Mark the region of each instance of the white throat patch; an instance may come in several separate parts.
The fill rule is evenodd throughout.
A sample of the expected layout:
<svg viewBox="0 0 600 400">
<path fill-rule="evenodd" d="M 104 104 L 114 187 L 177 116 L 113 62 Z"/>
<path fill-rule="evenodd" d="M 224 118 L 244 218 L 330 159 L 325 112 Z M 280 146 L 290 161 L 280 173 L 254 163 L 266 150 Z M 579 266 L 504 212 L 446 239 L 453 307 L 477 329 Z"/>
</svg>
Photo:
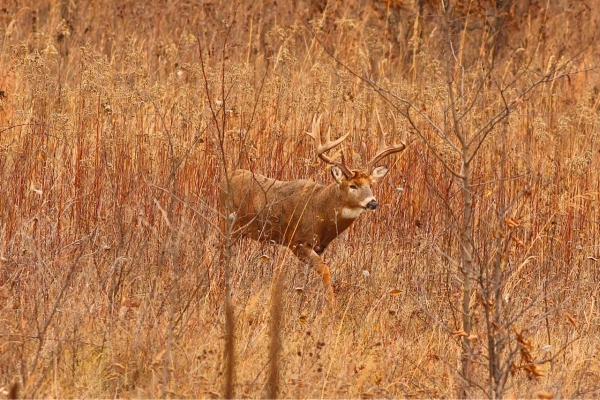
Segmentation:
<svg viewBox="0 0 600 400">
<path fill-rule="evenodd" d="M 342 219 L 354 219 L 358 218 L 360 214 L 364 211 L 364 208 L 358 207 L 357 208 L 343 207 L 340 215 Z"/>
</svg>

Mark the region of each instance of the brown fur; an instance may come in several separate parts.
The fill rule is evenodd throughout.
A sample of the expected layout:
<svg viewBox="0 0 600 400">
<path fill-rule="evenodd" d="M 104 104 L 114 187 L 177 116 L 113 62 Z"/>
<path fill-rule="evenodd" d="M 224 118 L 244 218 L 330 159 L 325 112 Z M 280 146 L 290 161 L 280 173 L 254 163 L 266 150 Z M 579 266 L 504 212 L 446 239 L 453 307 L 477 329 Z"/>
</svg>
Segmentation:
<svg viewBox="0 0 600 400">
<path fill-rule="evenodd" d="M 376 179 L 362 171 L 354 171 L 355 177 L 349 178 L 345 177 L 339 182 L 334 182 L 327 186 L 306 180 L 280 181 L 245 170 L 236 170 L 231 177 L 229 192 L 225 181 L 222 186 L 222 206 L 226 206 L 228 192 L 230 204 L 227 217 L 233 222 L 233 235 L 238 236 L 245 236 L 256 240 L 272 242 L 289 247 L 297 257 L 307 262 L 321 275 L 332 299 L 333 293 L 330 286 L 329 269 L 320 256 L 333 239 L 337 237 L 351 225 L 365 207 L 365 202 L 375 200 L 370 186 Z M 343 209 L 358 210 L 348 217 Z M 357 189 L 352 189 L 350 185 L 355 185 Z"/>
</svg>

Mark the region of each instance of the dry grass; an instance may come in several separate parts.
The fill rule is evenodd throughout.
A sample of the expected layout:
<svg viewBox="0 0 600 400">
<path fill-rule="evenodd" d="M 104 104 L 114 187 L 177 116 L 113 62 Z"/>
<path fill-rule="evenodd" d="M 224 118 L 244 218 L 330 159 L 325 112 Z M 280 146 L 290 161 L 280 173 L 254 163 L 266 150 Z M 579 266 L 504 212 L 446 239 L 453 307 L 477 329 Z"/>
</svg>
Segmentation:
<svg viewBox="0 0 600 400">
<path fill-rule="evenodd" d="M 0 302 L 0 397 L 8 396 L 11 385 L 26 397 L 220 397 L 224 382 L 224 274 L 219 262 L 217 187 L 225 168 L 219 149 L 223 143 L 230 167 L 243 155 L 256 171 L 282 179 L 311 178 L 325 182 L 330 178 L 324 167 L 314 166 L 312 144 L 305 134 L 314 113 L 327 111 L 335 133 L 348 132 L 358 156 L 374 151 L 374 109 L 379 109 L 391 128 L 391 106 L 327 55 L 308 30 L 309 25 L 345 64 L 390 90 L 411 98 L 441 122 L 445 85 L 440 63 L 435 9 L 427 2 L 332 2 L 242 2 L 237 8 L 217 2 L 6 1 L 0 10 Z M 444 254 L 455 260 L 459 251 L 454 233 L 461 188 L 417 136 L 411 135 L 411 145 L 375 192 L 383 206 L 362 218 L 326 251 L 340 308 L 335 314 L 326 309 L 319 277 L 282 249 L 247 241 L 238 244 L 231 267 L 236 327 L 236 396 L 256 398 L 268 394 L 270 301 L 275 267 L 283 266 L 281 397 L 453 397 L 459 385 L 460 329 L 461 284 L 456 266 Z M 579 56 L 576 69 L 586 71 L 537 89 L 508 120 L 507 175 L 507 199 L 519 198 L 510 214 L 510 241 L 504 255 L 506 313 L 530 346 L 525 349 L 545 375 L 532 379 L 517 357 L 508 385 L 509 395 L 530 397 L 545 391 L 561 397 L 600 397 L 598 296 L 600 281 L 600 161 L 598 48 L 593 38 L 600 13 L 582 3 L 569 8 L 561 0 L 547 10 L 538 10 L 536 1 L 508 16 L 497 58 L 507 77 L 525 69 L 543 71 L 550 63 Z M 476 160 L 475 263 L 484 271 L 492 258 L 498 220 L 492 209 L 497 189 L 499 154 L 493 133 Z M 472 297 L 476 351 L 485 361 L 486 333 L 481 296 Z M 484 89 L 470 122 L 474 127 L 493 112 L 499 98 L 492 84 Z M 481 23 L 466 36 L 465 60 L 481 57 Z M 435 150 L 450 164 L 457 160 L 442 141 Z M 211 118 L 222 103 L 226 111 L 226 129 Z M 483 386 L 488 378 L 485 365 L 476 365 L 475 377 Z M 411 134 L 407 124 L 398 116 L 397 134 Z M 484 1 L 475 21 L 487 20 Z"/>
</svg>

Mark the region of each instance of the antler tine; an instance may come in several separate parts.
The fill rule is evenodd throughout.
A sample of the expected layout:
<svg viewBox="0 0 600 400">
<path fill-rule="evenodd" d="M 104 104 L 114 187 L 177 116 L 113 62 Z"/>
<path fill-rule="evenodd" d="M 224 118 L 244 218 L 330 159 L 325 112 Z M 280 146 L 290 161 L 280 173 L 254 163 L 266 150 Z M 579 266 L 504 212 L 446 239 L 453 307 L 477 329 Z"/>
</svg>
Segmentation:
<svg viewBox="0 0 600 400">
<path fill-rule="evenodd" d="M 312 132 L 305 132 L 315 140 L 316 150 L 318 157 L 328 164 L 338 166 L 346 176 L 352 176 L 353 174 L 345 164 L 344 157 L 342 151 L 342 161 L 337 161 L 333 160 L 324 153 L 339 145 L 348 137 L 349 133 L 333 141 L 330 138 L 331 128 L 329 127 L 325 136 L 325 143 L 323 143 L 320 130 L 322 117 L 322 113 L 318 118 L 314 115 L 312 123 Z"/>
<path fill-rule="evenodd" d="M 394 144 L 390 146 L 387 146 L 385 140 L 385 135 L 378 111 L 376 111 L 376 114 L 378 122 L 378 149 L 376 154 L 367 164 L 368 169 L 372 170 L 375 165 L 381 160 L 386 157 L 392 154 L 403 151 L 406 147 L 406 144 L 400 140 L 399 142 L 394 142 Z"/>
</svg>

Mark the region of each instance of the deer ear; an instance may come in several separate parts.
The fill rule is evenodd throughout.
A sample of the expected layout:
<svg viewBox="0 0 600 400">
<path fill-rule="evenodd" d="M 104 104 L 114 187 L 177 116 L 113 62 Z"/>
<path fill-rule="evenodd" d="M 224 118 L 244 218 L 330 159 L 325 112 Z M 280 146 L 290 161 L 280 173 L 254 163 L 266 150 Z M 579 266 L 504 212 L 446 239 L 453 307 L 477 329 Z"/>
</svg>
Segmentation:
<svg viewBox="0 0 600 400">
<path fill-rule="evenodd" d="M 339 167 L 335 166 L 334 165 L 331 169 L 331 173 L 334 179 L 337 183 L 341 183 L 343 179 L 344 175 L 342 171 Z"/>
<path fill-rule="evenodd" d="M 372 179 L 374 183 L 382 179 L 387 174 L 388 170 L 388 168 L 384 166 L 382 166 L 375 168 L 371 173 L 371 179 Z"/>
</svg>

